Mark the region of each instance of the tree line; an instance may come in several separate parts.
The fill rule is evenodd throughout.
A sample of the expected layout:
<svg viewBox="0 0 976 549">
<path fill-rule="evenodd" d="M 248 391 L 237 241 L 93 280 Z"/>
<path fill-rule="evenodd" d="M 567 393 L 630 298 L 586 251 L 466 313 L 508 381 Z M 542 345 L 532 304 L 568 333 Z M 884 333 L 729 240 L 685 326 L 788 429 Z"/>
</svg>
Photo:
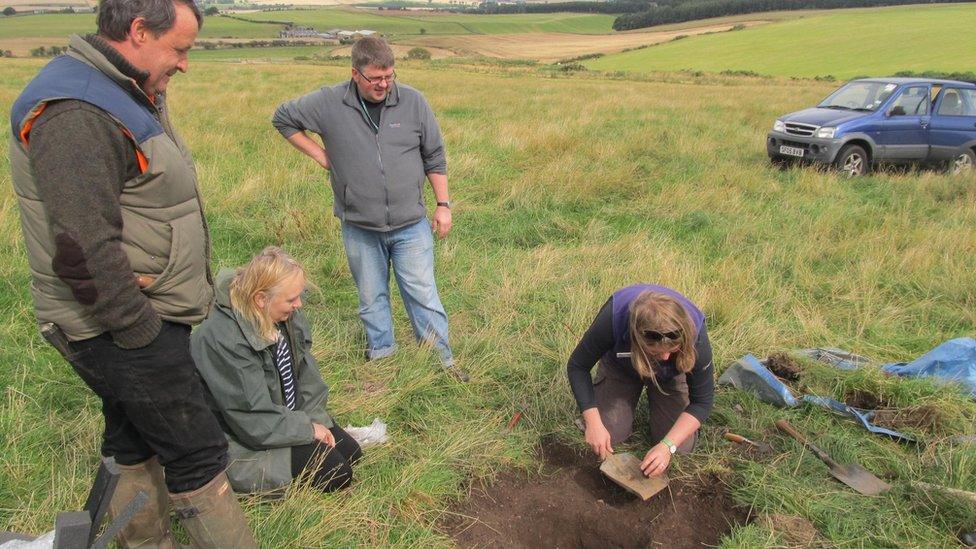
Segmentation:
<svg viewBox="0 0 976 549">
<path fill-rule="evenodd" d="M 960 0 L 610 0 L 606 1 L 567 1 L 563 2 L 502 4 L 492 1 L 485 1 L 475 8 L 456 10 L 461 12 L 486 14 L 547 13 L 563 12 L 596 13 L 619 15 L 613 25 L 614 30 L 628 30 L 666 24 L 670 24 L 709 18 L 762 12 L 811 9 L 829 9 L 955 2 Z"/>
<path fill-rule="evenodd" d="M 950 3 L 958 0 L 738 0 L 670 1 L 665 0 L 636 13 L 627 13 L 617 18 L 613 25 L 614 30 L 622 31 L 659 25 L 676 23 L 709 18 L 762 12 L 809 9 L 830 9 L 937 3 Z"/>
</svg>

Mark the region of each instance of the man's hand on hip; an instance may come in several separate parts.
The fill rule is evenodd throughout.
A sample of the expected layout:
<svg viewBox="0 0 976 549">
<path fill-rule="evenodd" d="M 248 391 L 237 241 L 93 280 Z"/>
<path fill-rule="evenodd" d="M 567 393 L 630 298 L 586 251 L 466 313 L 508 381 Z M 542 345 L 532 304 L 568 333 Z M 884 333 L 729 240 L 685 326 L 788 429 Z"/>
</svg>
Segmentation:
<svg viewBox="0 0 976 549">
<path fill-rule="evenodd" d="M 437 206 L 434 211 L 433 216 L 432 229 L 439 238 L 443 238 L 448 234 L 452 227 L 452 217 L 451 208 L 444 206 Z"/>
</svg>

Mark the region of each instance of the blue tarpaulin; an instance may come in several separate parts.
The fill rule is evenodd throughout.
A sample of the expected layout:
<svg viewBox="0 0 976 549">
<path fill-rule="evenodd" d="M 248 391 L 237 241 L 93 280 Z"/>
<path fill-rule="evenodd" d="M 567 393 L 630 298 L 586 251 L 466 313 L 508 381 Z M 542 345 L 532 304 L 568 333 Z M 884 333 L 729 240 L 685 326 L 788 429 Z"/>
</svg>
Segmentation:
<svg viewBox="0 0 976 549">
<path fill-rule="evenodd" d="M 945 342 L 910 363 L 892 363 L 881 366 L 883 371 L 901 376 L 926 376 L 949 382 L 957 382 L 963 384 L 974 398 L 976 398 L 976 341 L 972 338 L 957 338 Z"/>
<path fill-rule="evenodd" d="M 811 395 L 806 395 L 802 398 L 806 402 L 820 406 L 850 417 L 858 422 L 867 430 L 873 433 L 885 435 L 895 439 L 910 442 L 917 442 L 916 438 L 903 433 L 882 427 L 877 426 L 871 423 L 875 415 L 875 411 L 858 409 L 836 400 L 830 398 Z"/>
<path fill-rule="evenodd" d="M 798 402 L 787 387 L 781 382 L 751 354 L 747 354 L 728 367 L 717 382 L 722 385 L 731 385 L 739 389 L 755 394 L 761 401 L 783 407 L 792 407 L 797 406 Z"/>
</svg>

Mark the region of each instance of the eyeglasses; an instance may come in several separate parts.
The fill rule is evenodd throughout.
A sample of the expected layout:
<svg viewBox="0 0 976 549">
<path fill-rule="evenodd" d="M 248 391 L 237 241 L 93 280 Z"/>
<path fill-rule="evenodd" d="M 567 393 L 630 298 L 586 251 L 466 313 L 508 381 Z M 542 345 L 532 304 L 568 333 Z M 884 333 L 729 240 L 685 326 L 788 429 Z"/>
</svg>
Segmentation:
<svg viewBox="0 0 976 549">
<path fill-rule="evenodd" d="M 397 76 L 395 71 L 391 74 L 386 76 L 368 77 L 361 71 L 356 68 L 356 72 L 371 85 L 377 85 L 384 82 L 388 84 L 392 84 L 396 80 Z"/>
<path fill-rule="evenodd" d="M 663 332 L 652 330 L 644 330 L 640 333 L 644 339 L 651 342 L 658 342 L 664 340 L 678 340 L 683 333 L 679 330 L 667 332 Z"/>
</svg>

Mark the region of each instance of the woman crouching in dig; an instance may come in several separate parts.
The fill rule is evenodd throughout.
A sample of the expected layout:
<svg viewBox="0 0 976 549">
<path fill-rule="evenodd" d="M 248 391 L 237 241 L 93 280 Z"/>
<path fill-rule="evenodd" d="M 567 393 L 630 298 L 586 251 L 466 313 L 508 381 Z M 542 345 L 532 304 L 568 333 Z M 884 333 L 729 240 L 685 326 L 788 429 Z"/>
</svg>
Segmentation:
<svg viewBox="0 0 976 549">
<path fill-rule="evenodd" d="M 690 453 L 694 448 L 699 428 L 711 411 L 714 399 L 714 386 L 711 348 L 706 331 L 703 313 L 686 297 L 669 288 L 653 285 L 634 285 L 617 290 L 603 306 L 570 357 L 567 368 L 570 385 L 584 420 L 586 442 L 602 460 L 613 452 L 613 446 L 627 440 L 632 433 L 636 408 L 642 391 L 646 388 L 650 414 L 648 429 L 653 445 L 646 453 L 640 465 L 646 476 L 658 476 L 666 470 L 675 452 Z M 599 365 L 595 379 L 589 374 L 597 361 Z"/>
<path fill-rule="evenodd" d="M 191 349 L 193 358 L 206 386 L 209 403 L 227 437 L 231 462 L 227 474 L 235 491 L 248 493 L 278 490 L 309 469 L 312 485 L 326 492 L 346 487 L 352 480 L 351 464 L 361 457 L 361 449 L 355 440 L 334 423 L 327 409 L 328 391 L 311 351 L 311 329 L 301 308 L 306 279 L 303 267 L 278 247 L 268 247 L 242 268 L 221 270 L 216 281 L 216 304 L 207 318 L 191 336 Z"/>
</svg>

